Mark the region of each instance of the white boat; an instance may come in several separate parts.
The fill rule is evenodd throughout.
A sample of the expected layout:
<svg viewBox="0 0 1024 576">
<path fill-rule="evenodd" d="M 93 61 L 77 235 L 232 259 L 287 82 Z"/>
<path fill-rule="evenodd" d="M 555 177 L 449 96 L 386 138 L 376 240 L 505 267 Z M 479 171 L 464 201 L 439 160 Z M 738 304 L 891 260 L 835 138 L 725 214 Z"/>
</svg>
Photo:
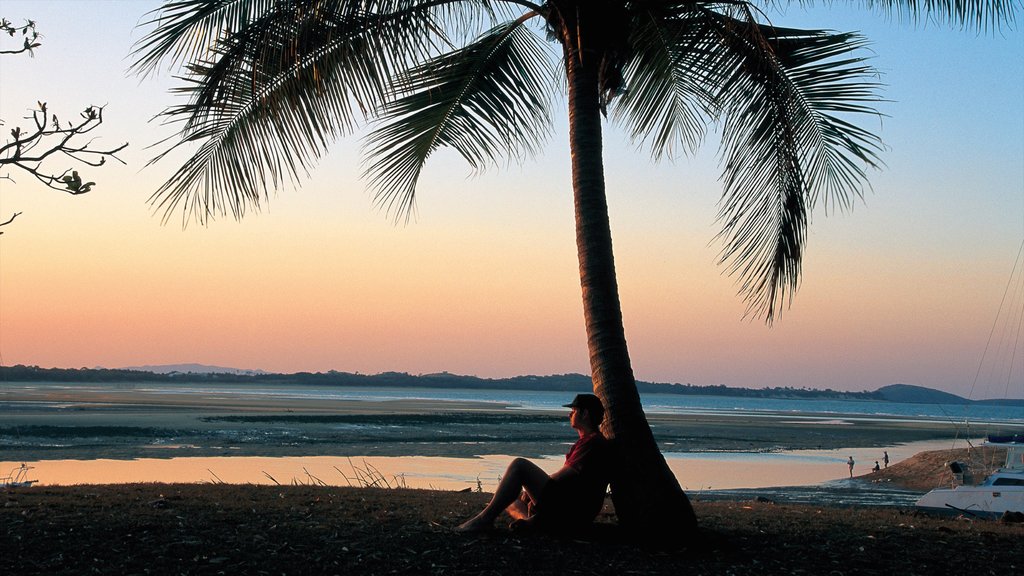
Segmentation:
<svg viewBox="0 0 1024 576">
<path fill-rule="evenodd" d="M 39 480 L 28 480 L 28 471 L 33 468 L 23 463 L 18 467 L 13 469 L 10 474 L 4 477 L 0 477 L 0 488 L 8 488 L 29 487 Z"/>
<path fill-rule="evenodd" d="M 984 445 L 993 448 L 1007 448 L 1006 464 L 989 475 L 978 485 L 961 485 L 950 488 L 935 489 L 922 496 L 916 503 L 917 508 L 927 511 L 947 513 L 961 513 L 981 517 L 998 517 L 1008 512 L 1024 513 L 1024 437 L 1019 436 L 1010 438 L 992 438 Z"/>
</svg>

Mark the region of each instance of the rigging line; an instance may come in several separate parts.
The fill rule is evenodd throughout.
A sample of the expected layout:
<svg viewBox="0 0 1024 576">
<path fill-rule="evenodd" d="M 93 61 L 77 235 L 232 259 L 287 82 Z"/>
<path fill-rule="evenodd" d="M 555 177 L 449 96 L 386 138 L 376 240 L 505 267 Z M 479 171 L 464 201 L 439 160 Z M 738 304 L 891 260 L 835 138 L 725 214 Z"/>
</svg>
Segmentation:
<svg viewBox="0 0 1024 576">
<path fill-rule="evenodd" d="M 980 374 L 990 347 L 1000 317 L 1003 311 L 1007 296 L 1013 283 L 1013 279 L 1018 276 L 1018 270 L 1024 251 L 1024 240 L 1022 240 L 1015 262 L 1005 289 L 994 321 L 980 361 L 968 396 L 969 401 L 973 399 L 974 392 L 978 382 Z"/>
<path fill-rule="evenodd" d="M 1022 332 L 1024 328 L 1024 306 L 1018 306 L 1016 331 L 1014 337 L 1014 345 L 1010 354 L 1010 361 L 1008 367 L 1006 378 L 1006 383 L 1003 396 L 1010 399 L 1010 388 L 1012 381 Z M 1016 296 L 1019 302 L 1024 296 L 1021 289 L 1024 289 L 1024 274 L 1019 274 L 1018 278 Z"/>
<path fill-rule="evenodd" d="M 1014 284 L 1014 280 L 1024 278 L 1024 271 L 1019 270 L 1024 252 L 1024 240 L 1023 238 L 1015 261 L 1008 280 L 999 306 L 991 327 L 990 332 L 967 398 L 968 401 L 973 401 L 974 395 L 978 382 L 992 343 L 993 338 L 1000 323 L 1000 318 L 1005 318 L 1004 312 L 1007 298 Z M 956 427 L 951 449 L 955 447 L 960 438 L 962 429 L 964 434 L 964 439 L 970 448 L 970 420 L 968 416 L 971 406 L 969 402 L 965 408 L 962 422 L 955 421 L 942 406 L 938 405 L 941 412 L 945 415 L 947 420 Z M 1022 306 L 1022 315 L 1019 322 L 1024 323 L 1024 306 Z M 1020 291 L 1014 291 L 1014 297 L 1018 295 Z M 1020 336 L 1020 331 L 1018 327 L 1017 340 Z M 1013 351 L 1016 352 L 1016 344 Z M 1007 389 L 1010 385 L 1008 380 Z"/>
<path fill-rule="evenodd" d="M 2 321 L 3 311 L 4 310 L 3 303 L 2 277 L 3 271 L 3 251 L 4 243 L 0 240 L 0 368 L 4 367 L 3 354 L 3 345 L 4 341 L 3 336 L 3 330 L 2 328 L 4 324 Z M 1 377 L 0 381 L 4 381 Z M 0 373 L 2 373 L 1 369 Z"/>
</svg>

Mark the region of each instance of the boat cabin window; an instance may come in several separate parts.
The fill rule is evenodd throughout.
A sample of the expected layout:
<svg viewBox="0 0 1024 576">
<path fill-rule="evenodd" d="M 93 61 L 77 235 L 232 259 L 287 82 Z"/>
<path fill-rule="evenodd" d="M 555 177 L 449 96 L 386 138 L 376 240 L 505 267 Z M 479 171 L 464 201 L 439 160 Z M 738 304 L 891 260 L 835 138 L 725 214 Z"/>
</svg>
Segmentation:
<svg viewBox="0 0 1024 576">
<path fill-rule="evenodd" d="M 992 486 L 1024 486 L 1024 479 L 1000 477 L 1001 478 L 996 478 L 993 482 Z"/>
</svg>

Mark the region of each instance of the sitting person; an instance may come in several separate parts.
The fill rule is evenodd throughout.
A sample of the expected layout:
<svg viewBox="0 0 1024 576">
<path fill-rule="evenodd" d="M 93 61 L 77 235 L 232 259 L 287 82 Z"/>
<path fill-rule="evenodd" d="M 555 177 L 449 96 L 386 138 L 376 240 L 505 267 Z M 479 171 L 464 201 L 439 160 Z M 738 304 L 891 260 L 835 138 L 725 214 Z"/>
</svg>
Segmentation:
<svg viewBox="0 0 1024 576">
<path fill-rule="evenodd" d="M 578 394 L 570 405 L 570 425 L 579 433 L 579 439 L 568 451 L 564 466 L 550 476 L 534 463 L 522 458 L 516 458 L 508 467 L 488 505 L 477 515 L 457 527 L 458 531 L 479 531 L 491 528 L 503 509 L 514 519 L 513 527 L 531 526 L 549 529 L 572 529 L 587 525 L 593 521 L 603 505 L 610 474 L 610 445 L 599 430 L 604 414 L 604 408 L 599 399 L 591 394 Z"/>
</svg>

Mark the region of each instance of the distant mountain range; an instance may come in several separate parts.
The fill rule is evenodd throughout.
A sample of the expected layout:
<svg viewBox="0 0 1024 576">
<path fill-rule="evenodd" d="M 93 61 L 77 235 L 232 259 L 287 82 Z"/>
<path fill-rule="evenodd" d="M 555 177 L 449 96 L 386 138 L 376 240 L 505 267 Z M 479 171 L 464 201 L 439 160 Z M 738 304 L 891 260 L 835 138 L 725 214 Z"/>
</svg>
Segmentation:
<svg viewBox="0 0 1024 576">
<path fill-rule="evenodd" d="M 225 374 L 248 375 L 258 375 L 267 374 L 267 372 L 260 370 L 241 369 L 207 365 L 192 363 L 185 364 L 151 365 L 124 367 L 119 370 L 124 370 L 150 372 L 158 374 L 170 374 L 174 373 L 193 374 Z"/>
<path fill-rule="evenodd" d="M 102 368 L 82 369 L 41 368 L 36 366 L 0 366 L 0 382 L 150 382 L 183 383 L 263 383 L 279 385 L 294 384 L 326 386 L 399 387 L 533 390 L 577 392 L 591 389 L 590 376 L 578 374 L 531 376 L 491 379 L 445 373 L 419 375 L 392 372 L 370 375 L 333 371 L 322 373 L 303 372 L 286 374 L 195 364 L 175 364 L 111 369 Z M 721 385 L 702 386 L 637 381 L 640 393 L 664 393 L 690 395 L 772 398 L 837 399 L 933 404 L 978 404 L 1024 406 L 1024 399 L 971 400 L 952 394 L 920 386 L 897 384 L 884 386 L 874 391 L 850 392 L 804 388 L 779 387 L 758 389 L 729 387 Z"/>
</svg>

